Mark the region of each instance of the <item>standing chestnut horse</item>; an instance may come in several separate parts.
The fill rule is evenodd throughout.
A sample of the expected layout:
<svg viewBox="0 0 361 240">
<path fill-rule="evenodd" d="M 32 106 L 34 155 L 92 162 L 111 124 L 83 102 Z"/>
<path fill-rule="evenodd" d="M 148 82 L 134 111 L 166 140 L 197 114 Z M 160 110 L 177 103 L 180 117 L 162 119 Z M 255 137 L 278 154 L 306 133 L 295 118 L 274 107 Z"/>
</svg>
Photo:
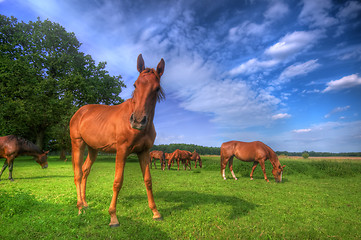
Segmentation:
<svg viewBox="0 0 361 240">
<path fill-rule="evenodd" d="M 199 154 L 195 151 L 197 150 L 194 150 L 193 154 L 192 152 L 191 160 L 194 161 L 195 161 L 195 168 L 197 168 L 197 162 L 199 162 L 199 165 L 201 169 L 202 167 L 202 161 Z"/>
<path fill-rule="evenodd" d="M 188 165 L 190 170 L 191 170 L 191 166 L 190 162 L 192 154 L 189 151 L 176 149 L 169 158 L 168 163 L 168 170 L 170 170 L 171 165 L 172 161 L 176 160 L 177 161 L 178 169 L 179 171 L 179 164 L 180 160 L 184 165 L 185 163 L 184 169 L 185 171 Z"/>
<path fill-rule="evenodd" d="M 92 165 L 96 159 L 98 151 L 111 152 L 116 153 L 115 170 L 115 175 L 113 187 L 113 195 L 109 209 L 109 213 L 111 218 L 109 226 L 114 227 L 120 226 L 116 214 L 116 207 L 118 195 L 123 183 L 123 176 L 126 159 L 129 154 L 136 153 L 138 156 L 147 192 L 149 206 L 153 213 L 153 219 L 159 220 L 162 219 L 161 215 L 158 211 L 155 204 L 152 189 L 152 181 L 149 167 L 150 149 L 153 145 L 156 135 L 153 121 L 155 110 L 156 102 L 164 97 L 160 84 L 160 78 L 164 71 L 165 63 L 162 58 L 156 69 L 145 68 L 144 61 L 140 53 L 137 60 L 137 68 L 140 74 L 134 84 L 135 90 L 133 91 L 132 98 L 121 104 L 113 106 L 101 105 L 86 105 L 80 108 L 73 116 L 70 122 L 70 134 L 72 146 L 72 161 L 74 172 L 74 177 L 77 193 L 77 206 L 80 214 L 83 207 L 87 207 L 86 196 L 86 182 Z M 88 156 L 83 164 L 83 156 L 86 145 L 88 148 Z"/>
<path fill-rule="evenodd" d="M 273 173 L 276 182 L 281 182 L 282 178 L 283 168 L 286 167 L 281 165 L 275 152 L 269 147 L 263 143 L 259 141 L 251 142 L 229 141 L 222 144 L 221 147 L 221 173 L 224 180 L 226 180 L 225 174 L 225 170 L 228 160 L 229 162 L 229 168 L 234 179 L 237 180 L 237 179 L 233 171 L 233 158 L 234 156 L 240 160 L 248 162 L 253 162 L 252 170 L 250 176 L 251 180 L 253 180 L 253 173 L 259 162 L 260 163 L 266 181 L 269 182 L 266 175 L 265 166 L 265 160 L 269 159 L 273 167 L 272 173 Z"/>
<path fill-rule="evenodd" d="M 154 165 L 156 169 L 156 159 L 159 159 L 161 164 L 161 169 L 164 170 L 165 168 L 165 155 L 163 151 L 159 151 L 155 150 L 151 152 L 150 153 L 150 165 L 152 169 L 152 163 L 154 159 Z"/>
<path fill-rule="evenodd" d="M 42 152 L 39 147 L 27 140 L 18 136 L 12 135 L 6 136 L 0 137 L 0 158 L 4 158 L 6 159 L 0 173 L 0 178 L 6 168 L 9 166 L 9 175 L 8 180 L 14 181 L 12 176 L 13 166 L 14 159 L 19 156 L 23 155 L 27 155 L 35 157 L 36 162 L 40 164 L 43 169 L 48 168 L 47 157 L 47 153 L 50 151 Z"/>
</svg>

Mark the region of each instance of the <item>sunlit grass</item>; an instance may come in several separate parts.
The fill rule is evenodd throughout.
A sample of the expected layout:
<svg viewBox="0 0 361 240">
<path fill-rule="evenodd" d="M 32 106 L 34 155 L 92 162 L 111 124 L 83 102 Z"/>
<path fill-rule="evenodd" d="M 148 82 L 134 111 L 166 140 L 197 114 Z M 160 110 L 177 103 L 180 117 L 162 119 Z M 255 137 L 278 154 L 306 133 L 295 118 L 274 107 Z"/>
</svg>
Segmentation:
<svg viewBox="0 0 361 240">
<path fill-rule="evenodd" d="M 202 158 L 204 167 L 185 171 L 177 171 L 174 166 L 170 172 L 152 168 L 153 189 L 157 206 L 164 219 L 162 222 L 152 220 L 152 214 L 148 206 L 146 192 L 139 165 L 133 155 L 126 164 L 124 183 L 118 199 L 117 213 L 121 227 L 113 229 L 108 227 L 109 219 L 108 209 L 112 194 L 112 186 L 114 178 L 114 156 L 100 156 L 94 165 L 88 179 L 87 197 L 89 206 L 84 215 L 77 216 L 76 201 L 76 193 L 71 162 L 64 162 L 51 158 L 49 162 L 49 168 L 44 170 L 30 158 L 18 158 L 15 163 L 13 175 L 15 182 L 7 181 L 7 171 L 5 171 L 0 182 L 0 239 L 86 239 L 256 239 L 359 239 L 361 230 L 360 208 L 361 190 L 361 162 L 353 161 L 324 161 L 280 159 L 281 163 L 286 165 L 283 183 L 277 184 L 273 181 L 265 183 L 260 167 L 255 170 L 255 180 L 249 181 L 249 175 L 252 164 L 234 160 L 235 171 L 238 181 L 232 179 L 227 168 L 226 172 L 227 180 L 221 179 L 219 156 L 206 156 Z M 267 177 L 272 180 L 271 165 L 267 160 Z"/>
</svg>

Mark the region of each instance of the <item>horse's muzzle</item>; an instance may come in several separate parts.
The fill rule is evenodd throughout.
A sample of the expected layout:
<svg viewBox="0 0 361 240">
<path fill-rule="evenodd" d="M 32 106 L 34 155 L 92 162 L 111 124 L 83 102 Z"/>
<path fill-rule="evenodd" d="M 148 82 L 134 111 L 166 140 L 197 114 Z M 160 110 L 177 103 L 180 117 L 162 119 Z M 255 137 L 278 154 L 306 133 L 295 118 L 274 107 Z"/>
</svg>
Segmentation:
<svg viewBox="0 0 361 240">
<path fill-rule="evenodd" d="M 48 168 L 48 164 L 46 164 L 42 166 L 42 169 L 44 169 Z"/>
<path fill-rule="evenodd" d="M 134 116 L 134 113 L 133 113 L 130 118 L 130 122 L 131 126 L 133 129 L 142 130 L 146 127 L 148 120 L 147 116 L 143 116 L 138 119 Z"/>
</svg>

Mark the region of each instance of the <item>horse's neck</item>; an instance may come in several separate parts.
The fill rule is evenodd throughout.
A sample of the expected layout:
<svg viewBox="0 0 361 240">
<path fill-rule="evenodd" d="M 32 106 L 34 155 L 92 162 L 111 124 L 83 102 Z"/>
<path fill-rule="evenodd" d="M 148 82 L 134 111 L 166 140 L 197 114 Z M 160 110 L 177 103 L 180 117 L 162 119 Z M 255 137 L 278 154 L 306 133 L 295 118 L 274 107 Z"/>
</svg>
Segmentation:
<svg viewBox="0 0 361 240">
<path fill-rule="evenodd" d="M 21 148 L 19 152 L 21 153 L 19 154 L 32 156 L 34 157 L 38 157 L 41 153 L 42 155 L 42 151 L 35 145 L 31 143 L 26 143 L 28 144 L 22 144 Z"/>
<path fill-rule="evenodd" d="M 274 169 L 277 169 L 280 165 L 280 163 L 276 154 L 277 153 L 275 153 L 272 151 L 270 151 L 269 155 L 270 153 L 270 155 L 269 159 Z"/>
</svg>

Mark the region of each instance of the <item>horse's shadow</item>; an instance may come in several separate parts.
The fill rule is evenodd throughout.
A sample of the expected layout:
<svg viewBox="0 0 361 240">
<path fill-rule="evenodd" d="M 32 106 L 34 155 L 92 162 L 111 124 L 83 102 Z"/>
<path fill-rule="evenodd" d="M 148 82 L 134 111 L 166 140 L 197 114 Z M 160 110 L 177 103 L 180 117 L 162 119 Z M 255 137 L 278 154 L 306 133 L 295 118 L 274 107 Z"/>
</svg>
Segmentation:
<svg viewBox="0 0 361 240">
<path fill-rule="evenodd" d="M 258 206 L 255 204 L 238 197 L 221 195 L 204 193 L 201 193 L 193 191 L 158 191 L 154 196 L 156 201 L 161 199 L 166 202 L 171 202 L 176 204 L 176 207 L 160 208 L 160 211 L 162 211 L 162 215 L 166 217 L 167 214 L 171 215 L 171 212 L 178 211 L 182 211 L 194 208 L 195 206 L 206 205 L 222 204 L 226 206 L 231 206 L 232 210 L 230 212 L 228 216 L 229 219 L 235 219 L 248 214 L 250 210 L 252 210 Z M 133 195 L 125 198 L 127 202 L 134 202 L 131 200 L 137 200 L 144 199 L 144 195 Z"/>
</svg>

